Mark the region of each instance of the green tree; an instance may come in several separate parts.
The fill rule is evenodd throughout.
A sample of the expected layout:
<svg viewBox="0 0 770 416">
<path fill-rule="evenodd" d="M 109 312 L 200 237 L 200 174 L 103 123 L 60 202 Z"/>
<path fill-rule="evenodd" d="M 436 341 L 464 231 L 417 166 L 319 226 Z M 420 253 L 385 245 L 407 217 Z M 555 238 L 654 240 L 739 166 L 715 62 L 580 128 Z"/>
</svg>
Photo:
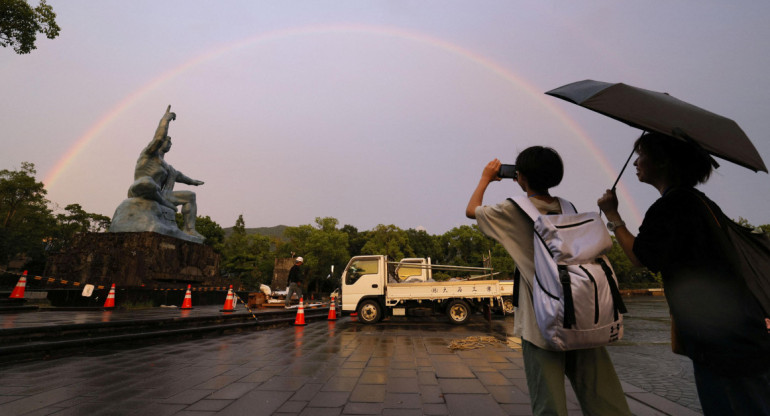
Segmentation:
<svg viewBox="0 0 770 416">
<path fill-rule="evenodd" d="M 414 251 L 409 244 L 409 238 L 407 232 L 393 225 L 387 225 L 380 224 L 368 233 L 368 237 L 366 242 L 362 248 L 362 254 L 368 254 L 387 255 L 391 261 L 396 261 L 408 257 L 415 257 Z"/>
<path fill-rule="evenodd" d="M 660 274 L 651 272 L 647 268 L 634 266 L 623 250 L 617 242 L 614 236 L 612 236 L 613 246 L 607 256 L 611 264 L 618 281 L 618 286 L 622 289 L 647 288 L 658 288 L 662 287 L 662 278 Z"/>
<path fill-rule="evenodd" d="M 616 276 L 617 276 L 619 285 L 623 285 L 632 282 L 634 273 L 637 268 L 632 263 L 616 240 L 616 238 L 612 235 L 613 246 L 607 256 L 612 266 Z"/>
<path fill-rule="evenodd" d="M 739 217 L 737 221 L 735 221 L 736 223 L 745 227 L 751 228 L 755 230 L 755 231 L 758 229 L 765 233 L 770 233 L 770 224 L 765 224 L 757 226 L 752 225 L 749 221 L 742 217 Z"/>
<path fill-rule="evenodd" d="M 492 241 L 491 256 L 491 264 L 494 272 L 499 274 L 495 275 L 493 279 L 502 280 L 512 280 L 515 267 L 515 262 L 502 245 L 495 241 Z"/>
<path fill-rule="evenodd" d="M 80 204 L 75 203 L 66 206 L 63 213 L 56 214 L 56 226 L 51 236 L 49 250 L 59 250 L 70 245 L 77 234 L 89 232 L 103 232 L 108 230 L 111 222 L 110 218 L 104 215 L 86 212 Z"/>
<path fill-rule="evenodd" d="M 49 39 L 55 39 L 59 34 L 60 28 L 55 21 L 56 15 L 51 6 L 47 5 L 45 0 L 41 0 L 38 6 L 33 8 L 26 0 L 0 0 L 0 46 L 5 47 L 11 46 L 17 54 L 27 54 L 36 48 L 35 43 L 38 33 L 42 33 Z"/>
<path fill-rule="evenodd" d="M 445 249 L 444 260 L 447 264 L 466 266 L 481 267 L 483 263 L 483 257 L 487 256 L 492 247 L 493 241 L 485 236 L 475 224 L 470 226 L 466 225 L 454 228 L 446 233 L 442 237 L 442 245 Z"/>
<path fill-rule="evenodd" d="M 244 286 L 249 289 L 257 289 L 261 283 L 269 283 L 272 274 L 273 258 L 270 248 L 271 243 L 270 238 L 257 234 L 247 235 L 245 228 L 245 223 L 242 215 L 239 215 L 231 235 L 224 239 L 222 250 L 222 271 L 225 276 L 239 279 Z"/>
<path fill-rule="evenodd" d="M 334 265 L 338 275 L 341 267 L 345 266 L 350 258 L 348 233 L 337 228 L 338 220 L 332 217 L 316 217 L 315 226 L 309 225 L 302 225 L 298 227 L 288 227 L 283 234 L 290 239 L 284 248 L 304 258 L 306 289 L 310 292 L 329 292 L 337 286 L 337 276 L 330 276 L 331 266 Z"/>
<path fill-rule="evenodd" d="M 20 256 L 29 258 L 31 262 L 27 267 L 38 272 L 42 272 L 45 264 L 47 242 L 50 242 L 56 225 L 54 216 L 48 206 L 49 202 L 45 197 L 47 192 L 42 182 L 38 182 L 35 178 L 36 171 L 33 163 L 22 161 L 20 170 L 10 170 L 4 169 L 0 171 L 0 222 L 0 263 L 5 264 L 10 260 Z"/>
<path fill-rule="evenodd" d="M 412 248 L 415 254 L 420 257 L 430 257 L 433 262 L 440 262 L 442 259 L 444 254 L 441 243 L 441 238 L 438 236 L 430 235 L 424 230 L 407 229 L 406 232 L 409 244 Z"/>
<path fill-rule="evenodd" d="M 205 237 L 204 244 L 212 247 L 214 251 L 221 254 L 223 245 L 225 238 L 225 231 L 220 225 L 208 216 L 196 216 L 196 231 Z M 184 223 L 184 218 L 181 213 L 177 212 L 175 217 L 177 225 L 181 228 Z"/>
<path fill-rule="evenodd" d="M 368 232 L 359 232 L 357 228 L 351 225 L 346 224 L 340 230 L 348 235 L 348 249 L 351 257 L 356 256 L 362 254 L 362 249 L 367 239 Z"/>
</svg>

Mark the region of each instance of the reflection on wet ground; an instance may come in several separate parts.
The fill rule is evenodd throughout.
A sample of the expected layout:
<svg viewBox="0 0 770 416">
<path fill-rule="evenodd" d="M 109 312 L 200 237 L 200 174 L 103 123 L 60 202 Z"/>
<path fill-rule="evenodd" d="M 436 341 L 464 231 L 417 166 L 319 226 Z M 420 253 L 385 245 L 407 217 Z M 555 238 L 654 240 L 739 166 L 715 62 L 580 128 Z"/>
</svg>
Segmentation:
<svg viewBox="0 0 770 416">
<path fill-rule="evenodd" d="M 624 317 L 624 339 L 608 348 L 617 372 L 621 380 L 696 411 L 702 412 L 695 387 L 692 364 L 689 358 L 671 353 L 670 340 L 670 317 L 665 297 L 634 297 L 624 299 L 629 312 Z"/>
<path fill-rule="evenodd" d="M 60 359 L 14 364 L 0 367 L 0 414 L 40 413 L 81 414 L 121 413 L 122 409 L 131 414 L 168 414 L 205 411 L 221 414 L 323 414 L 335 408 L 345 414 L 528 414 L 530 409 L 518 340 L 513 335 L 513 317 L 497 317 L 489 323 L 476 314 L 466 326 L 449 325 L 445 317 L 407 318 L 399 317 L 374 325 L 364 325 L 343 316 L 340 320 L 289 327 L 131 348 L 101 347 Z M 628 307 L 624 339 L 608 348 L 622 381 L 700 413 L 689 359 L 670 353 L 668 308 L 663 298 L 641 297 L 625 299 Z M 481 337 L 500 341 L 454 351 L 450 346 L 455 341 Z M 123 319 L 119 313 L 108 315 L 93 312 L 67 318 L 91 322 Z M 38 321 L 65 322 L 61 315 L 36 314 Z M 570 412 L 580 412 L 576 399 L 567 393 Z M 653 405 L 642 400 L 640 405 L 649 412 Z M 203 308 L 194 310 L 193 314 L 211 313 Z M 34 318 L 30 315 L 13 318 L 22 321 Z M 670 414 L 687 414 L 682 407 Z M 167 312 L 154 311 L 154 318 Z"/>
</svg>

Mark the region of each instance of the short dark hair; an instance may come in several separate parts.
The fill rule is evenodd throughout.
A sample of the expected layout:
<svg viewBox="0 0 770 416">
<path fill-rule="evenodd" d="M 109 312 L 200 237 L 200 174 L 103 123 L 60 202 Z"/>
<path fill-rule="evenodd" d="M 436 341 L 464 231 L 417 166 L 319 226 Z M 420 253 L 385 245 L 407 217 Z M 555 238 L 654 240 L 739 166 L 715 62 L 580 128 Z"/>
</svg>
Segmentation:
<svg viewBox="0 0 770 416">
<path fill-rule="evenodd" d="M 642 135 L 635 143 L 636 152 L 643 152 L 652 162 L 663 170 L 663 175 L 674 185 L 693 187 L 698 184 L 707 182 L 713 170 L 713 158 L 701 147 L 695 143 L 659 133 L 653 132 Z"/>
<path fill-rule="evenodd" d="M 536 146 L 532 146 L 522 151 L 516 158 L 516 169 L 525 176 L 530 188 L 534 190 L 543 191 L 547 190 L 558 185 L 562 181 L 564 171 L 562 159 L 556 151 L 550 147 Z"/>
</svg>

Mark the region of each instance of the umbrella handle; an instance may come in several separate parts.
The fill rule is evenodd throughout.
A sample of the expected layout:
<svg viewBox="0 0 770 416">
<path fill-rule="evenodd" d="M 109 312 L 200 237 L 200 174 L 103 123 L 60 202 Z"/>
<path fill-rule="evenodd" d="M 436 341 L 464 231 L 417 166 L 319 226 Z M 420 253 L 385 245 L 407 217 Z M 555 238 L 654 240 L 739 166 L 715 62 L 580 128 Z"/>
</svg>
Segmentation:
<svg viewBox="0 0 770 416">
<path fill-rule="evenodd" d="M 611 189 L 614 192 L 619 181 L 627 166 L 634 154 L 637 150 L 637 146 L 635 145 L 622 168 Z M 643 135 L 647 133 L 645 130 L 640 137 L 645 136 Z"/>
</svg>

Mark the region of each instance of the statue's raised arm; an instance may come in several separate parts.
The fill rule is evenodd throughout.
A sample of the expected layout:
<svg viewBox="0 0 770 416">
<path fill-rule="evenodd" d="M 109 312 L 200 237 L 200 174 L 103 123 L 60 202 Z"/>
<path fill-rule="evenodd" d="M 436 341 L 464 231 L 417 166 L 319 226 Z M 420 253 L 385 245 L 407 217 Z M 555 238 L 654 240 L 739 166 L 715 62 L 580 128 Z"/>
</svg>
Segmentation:
<svg viewBox="0 0 770 416">
<path fill-rule="evenodd" d="M 169 128 L 170 121 L 175 120 L 177 115 L 173 112 L 170 112 L 171 105 L 168 105 L 166 112 L 162 117 L 157 128 L 153 139 L 143 151 L 146 154 L 151 154 L 157 152 L 163 145 L 167 137 Z"/>
</svg>

